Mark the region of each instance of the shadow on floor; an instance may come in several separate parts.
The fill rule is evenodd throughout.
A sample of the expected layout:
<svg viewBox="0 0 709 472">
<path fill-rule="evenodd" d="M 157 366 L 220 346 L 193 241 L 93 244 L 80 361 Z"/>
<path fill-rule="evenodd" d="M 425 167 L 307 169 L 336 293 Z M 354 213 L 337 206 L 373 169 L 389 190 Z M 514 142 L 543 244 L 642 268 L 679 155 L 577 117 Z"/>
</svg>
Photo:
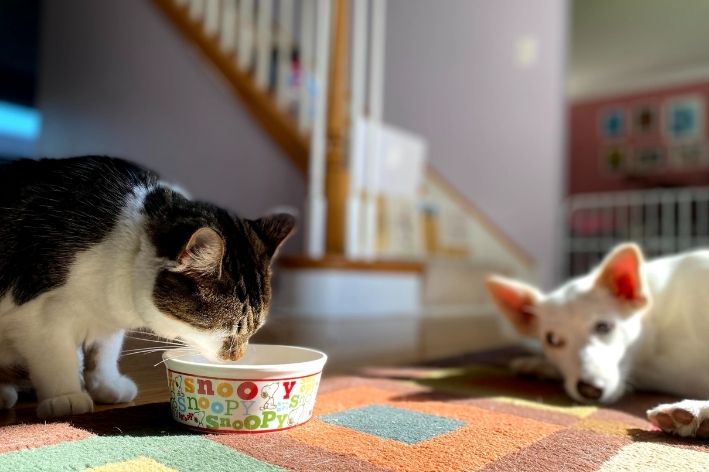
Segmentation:
<svg viewBox="0 0 709 472">
<path fill-rule="evenodd" d="M 647 442 L 708 450 L 709 442 L 670 436 L 658 430 L 646 420 L 646 411 L 661 403 L 677 401 L 677 397 L 665 394 L 646 392 L 630 392 L 614 405 L 585 405 L 577 403 L 567 396 L 560 382 L 515 376 L 507 366 L 510 360 L 527 352 L 517 348 L 491 351 L 432 362 L 418 367 L 368 369 L 360 375 L 389 380 L 407 381 L 421 387 L 410 393 L 402 393 L 391 400 L 395 402 L 448 402 L 477 405 L 485 409 L 492 409 L 572 427 L 595 429 L 599 428 L 627 438 L 634 442 Z"/>
</svg>

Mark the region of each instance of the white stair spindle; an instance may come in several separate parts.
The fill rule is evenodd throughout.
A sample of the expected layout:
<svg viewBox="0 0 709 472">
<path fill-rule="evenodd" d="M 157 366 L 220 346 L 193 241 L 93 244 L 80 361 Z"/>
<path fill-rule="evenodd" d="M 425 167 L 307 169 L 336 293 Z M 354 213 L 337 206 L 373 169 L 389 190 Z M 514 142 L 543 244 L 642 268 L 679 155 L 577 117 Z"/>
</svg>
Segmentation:
<svg viewBox="0 0 709 472">
<path fill-rule="evenodd" d="M 236 48 L 237 24 L 237 0 L 223 0 L 221 22 L 220 46 L 223 51 L 229 53 L 233 52 Z"/>
<path fill-rule="evenodd" d="M 273 15 L 273 0 L 259 0 L 257 11 L 257 33 L 256 46 L 257 50 L 255 79 L 257 86 L 264 90 L 268 88 L 271 68 L 272 47 L 272 43 L 271 39 L 272 35 Z"/>
<path fill-rule="evenodd" d="M 366 68 L 368 0 L 353 1 L 352 40 L 352 59 L 350 83 L 350 124 L 349 147 L 349 163 L 350 183 L 346 214 L 345 233 L 345 253 L 350 259 L 360 256 L 362 252 L 361 241 L 362 192 L 364 179 L 363 170 L 363 162 L 364 154 L 357 151 L 358 141 L 362 136 L 358 131 L 358 123 L 365 114 Z"/>
<path fill-rule="evenodd" d="M 238 36 L 238 65 L 242 70 L 247 71 L 251 68 L 252 63 L 254 39 L 253 35 L 254 29 L 254 0 L 240 0 L 239 4 L 238 19 L 238 28 L 237 32 Z"/>
<path fill-rule="evenodd" d="M 189 6 L 189 13 L 190 17 L 194 20 L 201 20 L 204 14 L 205 4 L 205 0 L 191 0 Z"/>
<path fill-rule="evenodd" d="M 326 201 L 324 194 L 326 155 L 326 109 L 330 47 L 330 29 L 331 15 L 330 0 L 317 0 L 315 15 L 316 20 L 315 41 L 315 60 L 314 77 L 315 91 L 314 98 L 315 102 L 309 161 L 308 199 L 306 205 L 307 212 L 306 233 L 306 253 L 313 258 L 321 258 L 325 253 Z"/>
<path fill-rule="evenodd" d="M 386 0 L 372 0 L 372 17 L 370 52 L 369 89 L 368 111 L 373 126 L 369 127 L 370 132 L 374 134 L 374 138 L 368 136 L 369 149 L 367 153 L 366 171 L 367 179 L 367 186 L 364 213 L 364 253 L 369 257 L 374 257 L 376 252 L 378 211 L 377 204 L 377 193 L 379 166 L 379 156 L 380 148 L 378 139 L 383 110 L 384 62 Z"/>
<path fill-rule="evenodd" d="M 306 131 L 310 130 L 312 125 L 312 99 L 313 56 L 314 42 L 315 6 L 315 0 L 302 0 L 301 7 L 299 56 L 301 80 L 298 101 L 298 123 L 301 130 Z"/>
<path fill-rule="evenodd" d="M 205 0 L 205 13 L 204 22 L 205 30 L 208 35 L 213 37 L 217 35 L 219 31 L 219 18 L 220 14 L 221 0 Z"/>
<path fill-rule="evenodd" d="M 370 90 L 368 107 L 369 115 L 372 119 L 381 121 L 383 113 L 383 102 L 385 47 L 386 2 L 386 0 L 372 0 L 372 18 L 370 52 L 370 71 L 369 84 Z"/>
<path fill-rule="evenodd" d="M 293 0 L 280 0 L 279 8 L 278 35 L 278 61 L 277 78 L 276 97 L 278 105 L 284 110 L 289 104 L 290 93 L 291 57 L 293 46 Z"/>
</svg>

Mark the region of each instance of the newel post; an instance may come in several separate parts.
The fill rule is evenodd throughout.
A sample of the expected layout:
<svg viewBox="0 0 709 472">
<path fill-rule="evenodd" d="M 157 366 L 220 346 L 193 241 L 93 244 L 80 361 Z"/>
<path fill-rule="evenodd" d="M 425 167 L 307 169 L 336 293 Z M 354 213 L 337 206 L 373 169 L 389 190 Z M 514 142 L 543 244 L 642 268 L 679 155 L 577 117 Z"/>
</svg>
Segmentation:
<svg viewBox="0 0 709 472">
<path fill-rule="evenodd" d="M 333 0 L 332 33 L 331 55 L 329 77 L 327 125 L 326 176 L 327 215 L 326 236 L 326 253 L 341 255 L 345 252 L 346 205 L 349 187 L 349 174 L 347 162 L 348 136 L 349 125 L 348 121 L 349 99 L 348 87 L 349 41 L 349 22 L 350 4 L 349 0 Z"/>
</svg>

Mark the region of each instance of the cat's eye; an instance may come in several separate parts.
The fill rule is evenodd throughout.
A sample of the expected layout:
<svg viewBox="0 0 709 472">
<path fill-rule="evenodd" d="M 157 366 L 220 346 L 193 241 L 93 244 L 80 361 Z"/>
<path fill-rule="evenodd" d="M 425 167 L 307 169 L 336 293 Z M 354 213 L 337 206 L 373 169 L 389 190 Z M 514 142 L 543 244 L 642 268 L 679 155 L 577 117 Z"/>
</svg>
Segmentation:
<svg viewBox="0 0 709 472">
<path fill-rule="evenodd" d="M 546 333 L 545 341 L 546 339 L 546 344 L 550 346 L 555 348 L 559 348 L 564 347 L 565 343 L 564 339 L 559 336 L 555 333 L 551 331 Z"/>
<path fill-rule="evenodd" d="M 593 329 L 596 334 L 602 335 L 606 335 L 610 333 L 613 329 L 615 325 L 611 322 L 607 321 L 602 321 L 595 324 Z"/>
</svg>

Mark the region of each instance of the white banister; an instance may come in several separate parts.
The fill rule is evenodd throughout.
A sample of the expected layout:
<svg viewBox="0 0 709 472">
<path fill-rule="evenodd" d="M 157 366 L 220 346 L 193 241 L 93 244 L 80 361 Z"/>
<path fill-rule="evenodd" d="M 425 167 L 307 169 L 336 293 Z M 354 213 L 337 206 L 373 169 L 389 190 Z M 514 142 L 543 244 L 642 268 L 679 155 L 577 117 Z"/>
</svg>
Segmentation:
<svg viewBox="0 0 709 472">
<path fill-rule="evenodd" d="M 254 39 L 253 35 L 254 13 L 254 0 L 240 0 L 238 14 L 238 47 L 237 62 L 239 67 L 244 71 L 248 71 L 251 67 L 252 63 Z"/>
<path fill-rule="evenodd" d="M 277 102 L 283 110 L 288 106 L 290 97 L 289 94 L 290 87 L 289 83 L 291 68 L 291 57 L 293 46 L 293 23 L 294 19 L 293 12 L 293 0 L 280 0 L 279 7 L 278 36 L 278 62 L 277 77 L 276 96 Z"/>
<path fill-rule="evenodd" d="M 237 4 L 238 0 L 222 0 L 223 2 L 221 21 L 221 25 L 220 46 L 222 50 L 229 53 L 236 50 L 237 28 Z"/>
<path fill-rule="evenodd" d="M 352 57 L 350 77 L 350 121 L 349 144 L 349 162 L 350 184 L 346 210 L 345 245 L 345 252 L 348 258 L 355 258 L 362 255 L 361 238 L 362 194 L 364 179 L 363 171 L 364 167 L 364 154 L 358 151 L 359 141 L 363 135 L 358 127 L 363 125 L 362 119 L 365 115 L 367 33 L 368 0 L 361 0 L 353 2 L 352 37 Z"/>
<path fill-rule="evenodd" d="M 189 6 L 189 14 L 192 19 L 196 20 L 200 20 L 204 14 L 205 2 L 207 0 L 191 0 Z"/>
<path fill-rule="evenodd" d="M 204 21 L 205 32 L 210 36 L 216 36 L 219 31 L 219 23 L 221 0 L 205 0 Z"/>
<path fill-rule="evenodd" d="M 385 50 L 386 0 L 372 0 L 372 10 L 371 15 L 372 23 L 371 28 L 369 86 L 368 112 L 371 119 L 381 121 L 383 117 L 383 102 Z"/>
<path fill-rule="evenodd" d="M 365 194 L 363 230 L 364 235 L 363 252 L 368 257 L 374 257 L 376 252 L 377 230 L 377 178 L 379 166 L 379 134 L 383 111 L 384 62 L 386 7 L 385 0 L 372 0 L 369 82 L 368 110 L 370 121 L 373 126 L 368 126 L 367 141 L 368 149 L 366 154 L 365 171 L 366 190 Z"/>
<path fill-rule="evenodd" d="M 312 125 L 312 102 L 311 97 L 313 92 L 312 88 L 313 78 L 313 55 L 315 36 L 314 32 L 316 8 L 315 7 L 315 0 L 302 0 L 301 3 L 299 55 L 301 80 L 298 102 L 298 123 L 301 130 L 306 131 L 310 130 Z"/>
<path fill-rule="evenodd" d="M 256 46 L 257 52 L 256 61 L 255 80 L 257 85 L 264 90 L 268 88 L 271 68 L 272 45 L 271 38 L 273 19 L 273 0 L 259 0 L 257 3 L 257 25 Z"/>
<path fill-rule="evenodd" d="M 324 192 L 326 157 L 326 111 L 330 47 L 330 35 L 331 9 L 330 0 L 317 0 L 315 16 L 316 20 L 315 39 L 314 84 L 315 92 L 313 98 L 315 102 L 309 161 L 309 170 L 306 231 L 306 249 L 307 255 L 313 258 L 319 258 L 323 256 L 325 251 L 325 237 L 326 203 Z"/>
</svg>

